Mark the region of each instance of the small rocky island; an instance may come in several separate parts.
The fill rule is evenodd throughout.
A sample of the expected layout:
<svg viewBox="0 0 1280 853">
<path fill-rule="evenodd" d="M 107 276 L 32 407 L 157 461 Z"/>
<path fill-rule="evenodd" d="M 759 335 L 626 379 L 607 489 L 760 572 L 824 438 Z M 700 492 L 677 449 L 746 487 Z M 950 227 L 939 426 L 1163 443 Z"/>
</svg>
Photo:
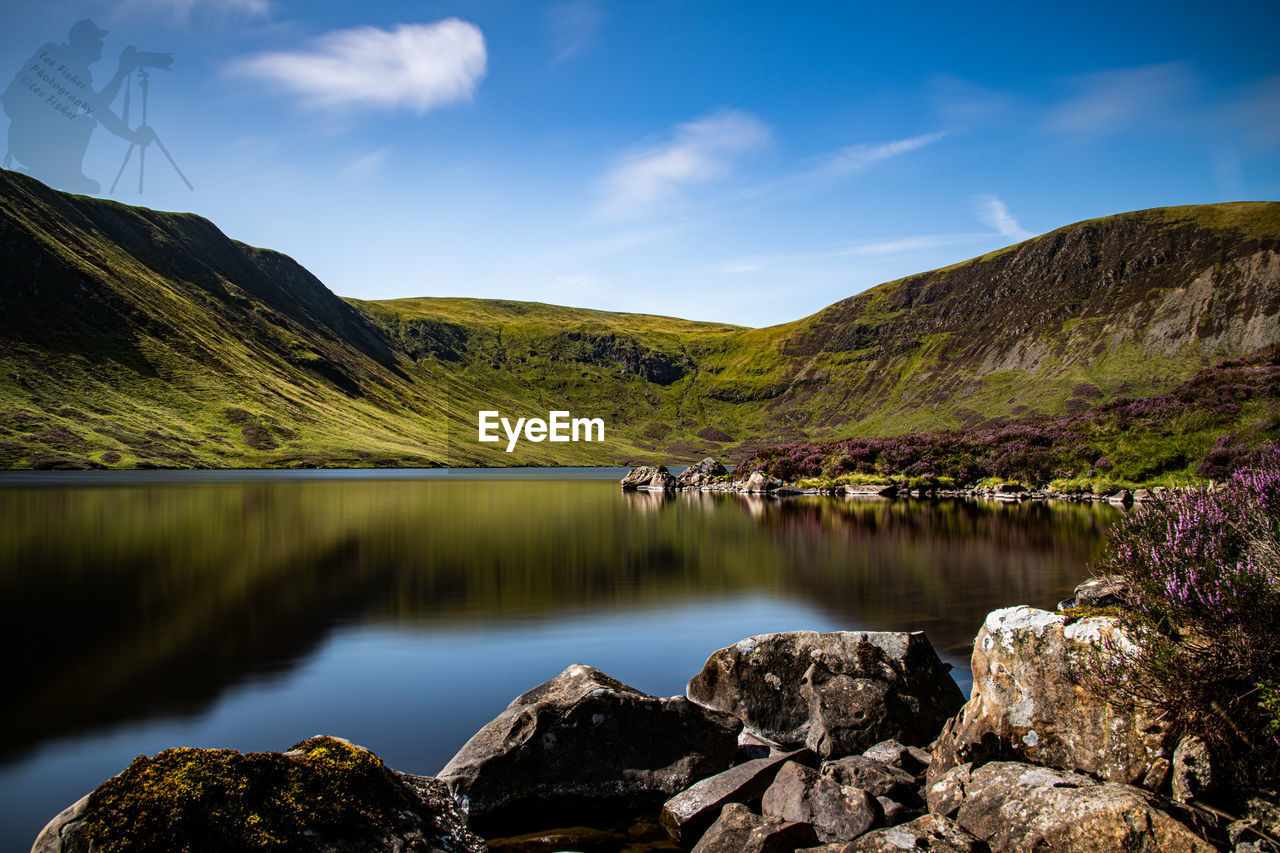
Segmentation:
<svg viewBox="0 0 1280 853">
<path fill-rule="evenodd" d="M 966 700 L 923 632 L 786 632 L 749 637 L 711 654 L 680 697 L 652 697 L 585 664 L 572 664 L 556 677 L 518 696 L 462 747 L 435 778 L 392 770 L 370 751 L 335 737 L 315 736 L 281 752 L 243 754 L 230 750 L 173 749 L 142 758 L 55 817 L 36 839 L 32 853 L 278 850 L 338 853 L 375 850 L 450 853 L 640 853 L 662 851 L 705 853 L 860 853 L 1020 851 L 1127 851 L 1277 853 L 1280 816 L 1273 794 L 1236 790 L 1206 741 L 1173 723 L 1168 712 L 1088 679 L 1155 635 L 1129 629 L 1124 619 L 1142 600 L 1111 576 L 1087 581 L 1053 612 L 1020 604 L 989 613 L 973 641 L 971 696 Z M 673 477 L 665 468 L 636 468 L 622 482 L 623 489 L 736 488 L 712 459 Z M 1238 476 L 1235 488 L 1280 501 L 1280 463 L 1257 475 Z M 1243 802 L 1247 818 L 1224 810 Z M 1205 490 L 1187 500 L 1214 498 Z"/>
</svg>

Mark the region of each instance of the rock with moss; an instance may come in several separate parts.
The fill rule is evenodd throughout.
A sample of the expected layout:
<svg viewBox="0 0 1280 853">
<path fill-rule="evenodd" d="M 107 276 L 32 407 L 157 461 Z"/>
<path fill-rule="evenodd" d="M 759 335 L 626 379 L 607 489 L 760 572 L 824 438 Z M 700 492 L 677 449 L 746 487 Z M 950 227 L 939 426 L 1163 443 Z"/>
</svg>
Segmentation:
<svg viewBox="0 0 1280 853">
<path fill-rule="evenodd" d="M 832 632 L 795 631 L 750 637 L 712 654 L 702 669 L 688 684 L 687 696 L 696 703 L 739 717 L 750 732 L 786 748 L 808 747 L 824 758 L 836 758 L 857 753 L 891 737 L 911 746 L 930 744 L 946 720 L 962 706 L 964 697 L 922 632 Z"/>
<path fill-rule="evenodd" d="M 285 752 L 242 753 L 225 749 L 178 748 L 135 759 L 125 770 L 55 817 L 37 837 L 31 853 L 157 853 L 252 850 L 309 853 L 352 853 L 371 850 L 394 850 L 406 853 L 484 853 L 485 842 L 467 829 L 458 803 L 439 780 L 400 773 L 389 768 L 372 752 L 337 738 L 322 736 L 306 740 Z"/>
<path fill-rule="evenodd" d="M 1156 763 L 1172 749 L 1168 727 L 1154 708 L 1133 704 L 1124 708 L 1080 684 L 1086 666 L 1110 646 L 1131 643 L 1114 617 L 1080 618 L 1020 606 L 990 612 L 976 639 L 972 657 L 973 693 L 959 714 L 949 722 L 934 746 L 928 778 L 930 785 L 953 767 L 970 762 L 977 764 L 997 757 L 1074 770 L 1109 781 L 1138 784 L 1148 777 Z"/>
<path fill-rule="evenodd" d="M 634 814 L 649 809 L 656 811 L 662 803 L 701 779 L 728 770 L 735 757 L 741 724 L 732 716 L 703 708 L 681 697 L 659 698 L 645 694 L 591 667 L 575 663 L 558 676 L 514 699 L 506 710 L 476 733 L 441 771 L 440 777 L 464 803 L 472 821 L 481 821 L 483 828 L 518 824 L 530 818 L 545 821 L 551 815 L 616 812 Z"/>
</svg>

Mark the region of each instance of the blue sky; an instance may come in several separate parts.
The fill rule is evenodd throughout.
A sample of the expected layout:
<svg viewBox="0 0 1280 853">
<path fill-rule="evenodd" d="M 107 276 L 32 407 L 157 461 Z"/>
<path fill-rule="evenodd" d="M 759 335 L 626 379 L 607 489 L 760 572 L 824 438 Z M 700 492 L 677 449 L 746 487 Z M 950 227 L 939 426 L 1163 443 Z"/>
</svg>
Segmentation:
<svg viewBox="0 0 1280 853">
<path fill-rule="evenodd" d="M 148 151 L 145 192 L 137 193 L 136 157 L 113 199 L 207 216 L 232 238 L 290 253 L 340 295 L 371 299 L 426 295 L 508 298 L 758 325 L 790 321 L 885 280 L 955 262 L 1078 220 L 1146 207 L 1280 197 L 1280 5 L 1269 3 L 908 4 L 562 0 L 474 0 L 367 3 L 267 0 L 9 0 L 0 14 L 0 60 L 7 80 L 42 43 L 65 41 L 71 23 L 87 17 L 109 31 L 93 80 L 101 88 L 125 45 L 174 53 L 173 70 L 152 72 L 148 120 L 196 189 L 189 192 L 154 147 Z M 84 172 L 108 189 L 129 144 L 99 127 L 85 157 Z"/>
</svg>

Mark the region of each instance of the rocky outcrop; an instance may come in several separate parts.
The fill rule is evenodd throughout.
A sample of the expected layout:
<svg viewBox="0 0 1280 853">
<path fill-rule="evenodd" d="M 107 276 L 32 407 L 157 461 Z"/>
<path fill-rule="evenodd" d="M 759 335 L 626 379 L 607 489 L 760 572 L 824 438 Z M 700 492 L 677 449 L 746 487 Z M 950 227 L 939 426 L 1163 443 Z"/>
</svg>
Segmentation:
<svg viewBox="0 0 1280 853">
<path fill-rule="evenodd" d="M 515 698 L 505 711 L 475 734 L 439 774 L 466 806 L 472 819 L 538 811 L 544 814 L 562 807 L 632 810 L 657 806 L 700 779 L 727 770 L 734 758 L 741 725 L 734 717 L 695 705 L 681 697 L 662 699 L 645 694 L 591 667 L 575 664 L 553 679 Z"/>
<path fill-rule="evenodd" d="M 1160 851 L 1164 853 L 1210 853 L 1214 848 L 1173 817 L 1156 807 L 1153 795 L 1142 789 L 1124 784 L 1102 783 L 1081 774 L 1012 762 L 994 762 L 972 771 L 964 782 L 961 802 L 954 819 L 962 828 L 988 844 L 992 851 L 1050 850 L 1065 853 L 1093 853 L 1104 850 Z"/>
<path fill-rule="evenodd" d="M 36 839 L 31 853 L 83 853 L 103 849 L 138 851 L 286 849 L 303 853 L 353 853 L 370 850 L 395 850 L 407 853 L 485 853 L 485 843 L 466 828 L 460 807 L 441 781 L 391 771 L 372 752 L 334 737 L 314 737 L 283 753 L 241 753 L 230 750 L 169 749 L 153 757 L 139 757 L 122 772 L 55 817 Z"/>
<path fill-rule="evenodd" d="M 634 490 L 641 489 L 655 491 L 663 491 L 672 490 L 677 487 L 676 479 L 665 466 L 642 466 L 633 469 L 621 480 L 621 488 L 625 490 Z"/>
<path fill-rule="evenodd" d="M 953 767 L 971 761 L 977 763 L 995 756 L 1019 758 L 1032 763 L 1089 773 L 1104 780 L 1138 784 L 1148 776 L 1156 762 L 1172 749 L 1166 728 L 1155 711 L 1141 706 L 1122 710 L 1079 684 L 1084 665 L 1090 656 L 1104 654 L 1103 642 L 1125 645 L 1130 642 L 1114 618 L 1094 617 L 1073 621 L 1063 615 L 1021 606 L 991 612 L 975 641 L 972 659 L 973 694 L 958 716 L 949 722 L 934 746 L 929 776 L 931 782 Z"/>
<path fill-rule="evenodd" d="M 750 760 L 714 776 L 703 779 L 665 803 L 659 821 L 674 841 L 687 844 L 697 839 L 719 815 L 723 807 L 731 802 L 756 807 L 782 767 L 790 761 L 807 766 L 817 766 L 817 756 L 809 750 L 799 750 L 775 756 Z"/>
<path fill-rule="evenodd" d="M 855 632 L 823 633 L 800 631 L 754 636 L 712 654 L 701 672 L 688 683 L 687 697 L 703 706 L 737 716 L 751 732 L 789 749 L 806 746 L 828 759 L 857 753 L 891 737 L 917 746 L 931 742 L 946 719 L 962 707 L 963 696 L 923 633 Z"/>
<path fill-rule="evenodd" d="M 806 823 L 756 815 L 745 806 L 738 804 L 726 805 L 720 816 L 693 849 L 692 853 L 793 853 L 797 850 L 818 843 L 813 827 Z"/>
<path fill-rule="evenodd" d="M 680 488 L 695 487 L 728 475 L 727 469 L 720 463 L 712 457 L 707 457 L 702 460 L 690 465 L 676 477 L 676 483 Z"/>
<path fill-rule="evenodd" d="M 864 833 L 883 818 L 881 807 L 874 797 L 860 788 L 843 786 L 830 777 L 795 763 L 787 763 L 762 798 L 762 815 L 811 824 L 820 842 L 850 841 Z"/>
</svg>

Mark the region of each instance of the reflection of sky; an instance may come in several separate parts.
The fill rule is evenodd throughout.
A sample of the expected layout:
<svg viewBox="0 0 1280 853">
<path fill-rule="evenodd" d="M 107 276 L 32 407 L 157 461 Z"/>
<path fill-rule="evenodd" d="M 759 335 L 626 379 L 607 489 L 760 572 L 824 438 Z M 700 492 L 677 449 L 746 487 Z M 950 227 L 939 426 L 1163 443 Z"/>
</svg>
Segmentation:
<svg viewBox="0 0 1280 853">
<path fill-rule="evenodd" d="M 281 750 L 314 734 L 336 734 L 371 748 L 396 769 L 424 774 L 436 773 L 472 734 L 501 711 L 515 697 L 578 662 L 591 665 L 654 696 L 682 694 L 687 680 L 699 671 L 710 653 L 752 634 L 803 628 L 822 631 L 849 629 L 802 605 L 754 597 L 686 602 L 679 606 L 573 618 L 507 627 L 393 629 L 359 626 L 337 630 L 306 662 L 283 674 L 225 692 L 210 709 L 188 718 L 171 718 L 121 726 L 103 734 L 55 741 L 0 773 L 0 847 L 23 850 L 49 818 L 128 764 L 136 756 L 179 745 L 238 749 L 242 751 Z"/>
</svg>

